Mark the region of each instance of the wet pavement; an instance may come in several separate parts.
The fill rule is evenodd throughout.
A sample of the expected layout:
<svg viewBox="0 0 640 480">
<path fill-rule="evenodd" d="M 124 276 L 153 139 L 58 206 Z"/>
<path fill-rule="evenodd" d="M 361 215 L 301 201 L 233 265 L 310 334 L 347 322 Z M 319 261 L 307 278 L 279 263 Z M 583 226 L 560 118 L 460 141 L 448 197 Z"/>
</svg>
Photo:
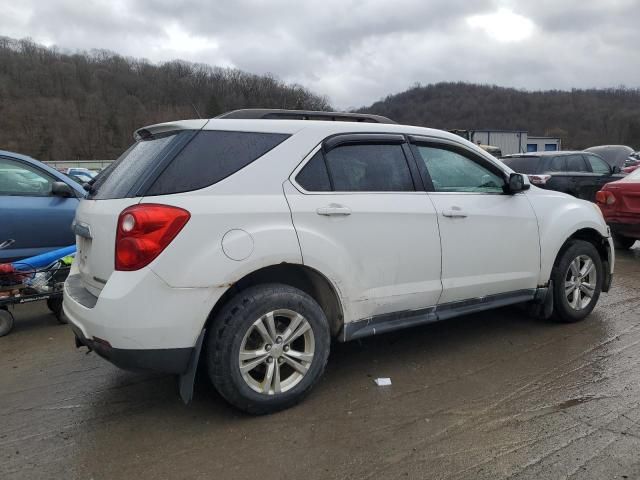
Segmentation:
<svg viewBox="0 0 640 480">
<path fill-rule="evenodd" d="M 69 327 L 58 324 L 42 304 L 16 309 L 16 330 L 0 340 L 0 479 L 73 478 L 90 479 L 136 478 L 305 479 L 429 478 L 472 479 L 640 478 L 640 248 L 631 251 L 619 253 L 614 288 L 602 298 L 594 313 L 582 323 L 563 325 L 533 320 L 512 307 L 345 344 L 334 344 L 325 376 L 307 400 L 293 409 L 270 416 L 250 417 L 231 409 L 201 377 L 191 406 L 180 403 L 174 377 L 128 373 L 117 369 L 95 355 L 75 349 Z M 373 378 L 391 377 L 392 387 L 376 387 Z"/>
</svg>

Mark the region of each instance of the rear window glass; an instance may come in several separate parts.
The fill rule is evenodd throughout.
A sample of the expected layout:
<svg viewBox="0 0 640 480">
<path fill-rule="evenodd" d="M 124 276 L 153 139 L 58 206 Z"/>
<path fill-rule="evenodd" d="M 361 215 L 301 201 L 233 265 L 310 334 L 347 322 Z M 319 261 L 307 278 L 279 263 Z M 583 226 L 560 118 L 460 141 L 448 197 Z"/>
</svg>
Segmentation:
<svg viewBox="0 0 640 480">
<path fill-rule="evenodd" d="M 162 153 L 179 134 L 174 133 L 148 139 L 140 140 L 130 147 L 122 156 L 98 175 L 92 187 L 89 198 L 97 200 L 121 198 L 127 197 L 133 186 L 140 180 L 141 176 L 154 165 Z"/>
<path fill-rule="evenodd" d="M 540 158 L 531 156 L 529 157 L 522 157 L 506 158 L 502 160 L 507 166 L 513 170 L 518 173 L 528 174 L 532 174 L 539 173 Z"/>
<path fill-rule="evenodd" d="M 347 145 L 334 148 L 326 154 L 326 161 L 333 183 L 334 191 L 367 191 L 371 192 L 392 191 L 413 191 L 414 187 L 408 165 L 402 149 L 401 145 L 369 144 Z"/>
<path fill-rule="evenodd" d="M 286 134 L 242 132 L 220 131 L 205 131 L 198 133 L 171 162 L 150 187 L 145 195 L 158 195 L 190 191 L 200 189 L 211 185 L 231 175 L 256 160 L 291 136 Z"/>
</svg>

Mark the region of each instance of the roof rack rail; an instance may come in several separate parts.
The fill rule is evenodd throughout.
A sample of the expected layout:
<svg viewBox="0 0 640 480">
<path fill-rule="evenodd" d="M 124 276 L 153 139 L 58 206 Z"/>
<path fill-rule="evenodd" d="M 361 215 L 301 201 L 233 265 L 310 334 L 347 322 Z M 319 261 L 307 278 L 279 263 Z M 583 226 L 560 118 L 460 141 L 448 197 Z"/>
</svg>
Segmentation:
<svg viewBox="0 0 640 480">
<path fill-rule="evenodd" d="M 370 114 L 339 112 L 300 110 L 272 109 L 240 109 L 221 114 L 214 118 L 221 119 L 272 119 L 295 120 L 310 120 L 343 121 L 393 124 L 397 123 L 387 117 Z"/>
</svg>

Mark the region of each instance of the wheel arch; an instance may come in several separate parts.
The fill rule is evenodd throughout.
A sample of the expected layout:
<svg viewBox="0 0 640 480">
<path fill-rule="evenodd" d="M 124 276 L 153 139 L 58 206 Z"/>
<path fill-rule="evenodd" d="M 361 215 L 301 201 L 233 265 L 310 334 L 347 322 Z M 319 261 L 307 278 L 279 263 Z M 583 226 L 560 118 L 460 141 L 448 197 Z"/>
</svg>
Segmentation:
<svg viewBox="0 0 640 480">
<path fill-rule="evenodd" d="M 607 237 L 603 236 L 596 228 L 586 227 L 577 230 L 566 239 L 556 254 L 553 264 L 553 267 L 557 266 L 559 260 L 564 252 L 571 244 L 575 240 L 582 240 L 590 243 L 595 247 L 598 252 L 604 268 L 605 274 L 605 282 L 603 282 L 603 292 L 608 291 L 610 272 L 610 268 L 613 254 Z"/>
<path fill-rule="evenodd" d="M 336 288 L 328 278 L 313 268 L 301 264 L 287 263 L 262 267 L 247 274 L 232 284 L 218 300 L 211 311 L 205 323 L 205 329 L 210 325 L 224 305 L 232 298 L 240 292 L 255 285 L 271 283 L 280 283 L 300 289 L 312 297 L 322 308 L 328 321 L 332 336 L 337 335 L 342 327 L 344 319 L 343 308 Z"/>
</svg>

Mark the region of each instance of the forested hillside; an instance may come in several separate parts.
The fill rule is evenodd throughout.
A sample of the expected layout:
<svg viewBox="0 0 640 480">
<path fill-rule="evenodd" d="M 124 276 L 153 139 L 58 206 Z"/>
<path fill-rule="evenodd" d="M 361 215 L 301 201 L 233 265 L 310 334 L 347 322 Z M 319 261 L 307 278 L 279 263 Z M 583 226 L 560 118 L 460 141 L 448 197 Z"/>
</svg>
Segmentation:
<svg viewBox="0 0 640 480">
<path fill-rule="evenodd" d="M 196 109 L 204 117 L 211 117 L 228 110 L 253 107 L 329 109 L 328 101 L 297 85 L 289 85 L 271 76 L 259 76 L 239 71 L 177 61 L 156 65 L 144 60 L 125 58 L 111 52 L 99 51 L 71 55 L 41 46 L 27 40 L 15 40 L 0 36 L 0 148 L 27 154 L 42 160 L 83 159 L 111 159 L 117 157 L 132 141 L 132 132 L 141 126 L 164 121 L 197 117 Z"/>
<path fill-rule="evenodd" d="M 581 148 L 601 144 L 626 144 L 640 150 L 640 90 L 622 88 L 598 90 L 548 91 L 529 92 L 508 88 L 461 83 L 440 83 L 424 86 L 416 86 L 402 93 L 392 95 L 360 111 L 384 115 L 402 123 L 448 129 L 525 129 L 532 135 L 560 136 L 563 140 L 563 149 Z"/>
</svg>

